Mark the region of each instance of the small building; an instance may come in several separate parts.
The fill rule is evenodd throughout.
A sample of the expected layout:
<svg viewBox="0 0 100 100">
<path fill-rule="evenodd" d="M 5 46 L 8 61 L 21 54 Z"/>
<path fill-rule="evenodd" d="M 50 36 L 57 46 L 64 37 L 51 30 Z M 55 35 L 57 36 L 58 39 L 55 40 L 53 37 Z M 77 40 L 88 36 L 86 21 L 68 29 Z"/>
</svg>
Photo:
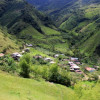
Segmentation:
<svg viewBox="0 0 100 100">
<path fill-rule="evenodd" d="M 26 44 L 27 47 L 33 47 L 33 45 L 31 44 Z"/>
<path fill-rule="evenodd" d="M 94 72 L 95 70 L 95 68 L 87 67 L 84 69 L 89 72 Z"/>
<path fill-rule="evenodd" d="M 77 62 L 78 60 L 79 62 L 79 58 L 73 58 L 72 56 L 71 61 Z"/>
<path fill-rule="evenodd" d="M 3 53 L 0 53 L 0 58 L 5 56 L 4 55 Z"/>
<path fill-rule="evenodd" d="M 70 66 L 70 71 L 73 72 L 74 72 L 74 68 L 71 68 Z"/>
<path fill-rule="evenodd" d="M 18 60 L 23 56 L 17 52 L 12 54 L 11 53 L 12 58 L 16 59 L 14 60 Z"/>
<path fill-rule="evenodd" d="M 68 61 L 69 62 L 71 60 L 67 59 L 63 59 L 63 61 Z"/>
<path fill-rule="evenodd" d="M 24 54 L 26 52 L 24 50 L 20 53 Z"/>
<path fill-rule="evenodd" d="M 94 66 L 94 67 L 97 71 L 100 67 L 100 66 Z"/>
<path fill-rule="evenodd" d="M 79 74 L 83 74 L 83 72 L 79 70 L 75 70 L 75 72 Z"/>
<path fill-rule="evenodd" d="M 75 70 L 80 70 L 80 67 L 74 64 L 75 65 L 73 65 L 69 68 L 73 68 Z"/>
<path fill-rule="evenodd" d="M 59 57 L 59 54 L 55 54 L 54 56 L 55 58 Z"/>
<path fill-rule="evenodd" d="M 81 62 L 74 62 L 78 65 L 81 65 Z"/>
<path fill-rule="evenodd" d="M 50 64 L 54 64 L 56 62 L 52 61 L 51 60 Z"/>
<path fill-rule="evenodd" d="M 45 61 L 49 61 L 49 62 L 53 60 L 50 58 L 44 58 Z"/>
<path fill-rule="evenodd" d="M 69 65 L 74 64 L 73 62 L 68 62 Z"/>
<path fill-rule="evenodd" d="M 73 66 L 78 66 L 72 62 L 69 62 L 70 67 Z"/>
<path fill-rule="evenodd" d="M 13 58 L 17 56 L 19 53 L 17 51 L 16 53 L 12 53 L 11 55 Z"/>
<path fill-rule="evenodd" d="M 36 59 L 42 59 L 43 57 L 39 55 L 37 55 L 33 57 Z"/>
</svg>

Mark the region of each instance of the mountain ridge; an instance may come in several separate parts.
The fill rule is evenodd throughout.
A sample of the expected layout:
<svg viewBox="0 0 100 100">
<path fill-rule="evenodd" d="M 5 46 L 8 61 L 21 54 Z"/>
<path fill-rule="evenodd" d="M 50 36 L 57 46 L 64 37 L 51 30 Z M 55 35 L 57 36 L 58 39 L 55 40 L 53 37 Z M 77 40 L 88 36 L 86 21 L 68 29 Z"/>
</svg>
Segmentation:
<svg viewBox="0 0 100 100">
<path fill-rule="evenodd" d="M 7 27 L 8 33 L 15 36 L 22 41 L 26 43 L 31 43 L 35 46 L 37 46 L 52 50 L 59 52 L 67 52 L 67 48 L 68 49 L 70 50 L 68 52 L 72 51 L 69 48 L 69 44 L 67 40 L 64 40 L 62 36 L 60 31 L 56 28 L 51 19 L 46 15 L 37 10 L 35 7 L 27 3 L 26 1 L 22 0 L 10 0 L 12 1 L 6 0 L 2 0 L 2 3 L 0 3 L 3 6 L 0 6 L 1 11 L 0 16 L 0 23 L 3 27 Z M 63 44 L 61 45 L 65 48 L 63 49 L 59 48 L 58 44 Z M 65 46 L 67 47 L 64 47 Z"/>
<path fill-rule="evenodd" d="M 45 1 L 50 3 L 46 3 L 46 4 L 50 6 L 40 5 L 41 8 L 43 7 L 45 9 L 43 9 L 37 8 L 39 9 L 44 12 L 48 13 L 55 22 L 55 23 L 62 31 L 67 32 L 64 36 L 67 36 L 65 37 L 81 51 L 79 52 L 86 54 L 86 56 L 90 56 L 97 52 L 96 48 L 99 47 L 100 43 L 98 39 L 98 42 L 96 39 L 100 38 L 99 31 L 100 33 L 99 25 L 100 27 L 100 11 L 99 13 L 100 7 L 100 1 L 98 0 L 75 0 L 69 1 L 67 0 L 67 3 L 65 0 L 65 3 L 60 6 L 57 5 L 58 4 L 62 1 L 61 0 L 57 0 L 55 1 L 51 0 L 50 2 L 47 0 L 47 1 L 45 0 Z M 56 7 L 52 11 L 52 4 L 56 4 L 56 6 L 58 7 L 53 6 L 53 7 Z M 31 0 L 31 2 L 35 2 L 35 0 Z M 87 43 L 87 47 L 84 48 L 84 47 Z M 37 4 L 34 3 L 35 6 L 37 7 Z M 93 43 L 94 47 L 92 45 Z M 48 7 L 50 7 L 51 5 L 51 8 Z M 38 4 L 39 6 L 39 3 Z M 95 41 L 92 41 L 93 40 Z"/>
</svg>

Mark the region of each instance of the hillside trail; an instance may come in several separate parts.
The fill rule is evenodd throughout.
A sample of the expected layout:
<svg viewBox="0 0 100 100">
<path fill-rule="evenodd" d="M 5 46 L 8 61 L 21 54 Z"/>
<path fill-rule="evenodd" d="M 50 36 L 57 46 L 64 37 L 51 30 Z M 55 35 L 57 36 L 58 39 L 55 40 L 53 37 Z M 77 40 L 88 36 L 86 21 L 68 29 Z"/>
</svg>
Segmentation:
<svg viewBox="0 0 100 100">
<path fill-rule="evenodd" d="M 88 80 L 89 78 L 83 71 L 84 78 L 81 80 Z"/>
</svg>

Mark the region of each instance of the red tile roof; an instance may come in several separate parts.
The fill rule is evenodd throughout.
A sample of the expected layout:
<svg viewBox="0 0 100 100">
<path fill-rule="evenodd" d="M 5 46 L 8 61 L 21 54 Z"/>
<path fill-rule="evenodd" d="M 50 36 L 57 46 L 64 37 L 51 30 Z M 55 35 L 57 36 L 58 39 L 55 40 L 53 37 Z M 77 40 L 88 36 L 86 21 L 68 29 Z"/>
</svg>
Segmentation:
<svg viewBox="0 0 100 100">
<path fill-rule="evenodd" d="M 88 71 L 95 71 L 95 68 L 88 67 L 84 68 Z"/>
</svg>

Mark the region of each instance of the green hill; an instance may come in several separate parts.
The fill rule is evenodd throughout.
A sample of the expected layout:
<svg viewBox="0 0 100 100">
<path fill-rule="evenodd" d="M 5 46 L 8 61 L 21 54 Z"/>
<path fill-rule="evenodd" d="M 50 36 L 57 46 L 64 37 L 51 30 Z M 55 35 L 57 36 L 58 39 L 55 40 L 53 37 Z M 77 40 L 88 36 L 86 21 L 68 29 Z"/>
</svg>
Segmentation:
<svg viewBox="0 0 100 100">
<path fill-rule="evenodd" d="M 0 72 L 0 100 L 68 100 L 66 99 L 71 100 L 99 100 L 100 97 L 99 92 L 100 83 L 98 82 L 99 83 L 91 82 L 81 82 L 75 85 L 73 89 L 58 84 L 54 84 L 49 82 L 42 81 L 38 81 L 31 79 L 27 79 L 21 78 L 14 76 L 12 76 L 8 74 L 1 71 Z"/>
<path fill-rule="evenodd" d="M 99 26 L 100 28 L 100 0 L 62 0 L 43 0 L 46 2 L 43 4 L 38 0 L 39 1 L 31 0 L 27 2 L 29 2 L 30 3 L 31 1 L 31 5 L 33 3 L 37 8 L 44 12 L 48 13 L 51 17 L 55 23 L 64 33 L 62 34 L 63 38 L 67 39 L 72 45 L 72 47 L 78 48 L 80 50 L 81 54 L 85 54 L 85 56 L 91 56 L 94 55 L 92 54 L 100 56 L 99 50 L 100 52 L 100 42 L 99 40 L 100 36 L 99 32 L 100 32 Z"/>
<path fill-rule="evenodd" d="M 17 42 L 16 38 L 14 38 L 7 33 L 6 31 L 2 30 L 2 27 L 0 30 L 0 52 L 9 53 L 16 51 L 20 50 L 19 49 L 18 43 L 17 45 L 16 42 Z"/>
<path fill-rule="evenodd" d="M 68 99 L 69 100 L 73 100 L 75 97 L 71 95 L 75 95 L 74 94 L 73 90 L 64 86 L 59 85 L 47 82 L 41 81 L 37 81 L 30 79 L 25 79 L 17 77 L 12 76 L 7 74 L 3 72 L 0 72 L 0 91 L 1 89 L 0 94 L 0 100 L 64 100 Z"/>
<path fill-rule="evenodd" d="M 70 52 L 69 46 L 69 44 L 67 40 L 64 40 L 61 34 L 50 19 L 50 18 L 45 15 L 42 13 L 38 11 L 32 6 L 28 4 L 28 3 L 23 0 L 10 0 L 12 1 L 7 0 L 4 0 L 0 1 L 0 24 L 8 29 L 8 33 L 9 33 L 16 36 L 17 38 L 22 40 L 23 42 L 35 44 L 33 45 L 38 46 L 48 49 L 52 49 L 51 50 L 60 52 L 64 53 L 66 52 L 69 53 Z M 62 49 L 57 48 L 59 44 L 62 44 L 62 47 L 66 48 L 61 50 Z M 67 52 L 67 48 L 69 51 Z"/>
<path fill-rule="evenodd" d="M 79 49 L 80 49 L 82 53 L 84 53 L 89 56 L 90 55 L 92 55 L 96 50 L 96 48 L 100 46 L 100 42 L 99 40 L 100 36 L 99 32 L 100 32 L 99 26 L 100 24 L 100 20 L 99 22 L 100 18 L 99 19 L 100 15 L 100 11 L 99 13 L 100 7 L 100 5 L 95 4 L 95 5 L 86 6 L 82 8 L 81 9 L 77 14 L 77 11 L 74 15 L 73 13 L 73 16 L 69 17 L 68 20 L 67 20 L 60 25 L 60 28 L 65 31 L 69 32 L 69 35 L 73 35 L 73 44 L 76 44 Z M 78 14 L 79 13 L 81 14 Z"/>
</svg>

